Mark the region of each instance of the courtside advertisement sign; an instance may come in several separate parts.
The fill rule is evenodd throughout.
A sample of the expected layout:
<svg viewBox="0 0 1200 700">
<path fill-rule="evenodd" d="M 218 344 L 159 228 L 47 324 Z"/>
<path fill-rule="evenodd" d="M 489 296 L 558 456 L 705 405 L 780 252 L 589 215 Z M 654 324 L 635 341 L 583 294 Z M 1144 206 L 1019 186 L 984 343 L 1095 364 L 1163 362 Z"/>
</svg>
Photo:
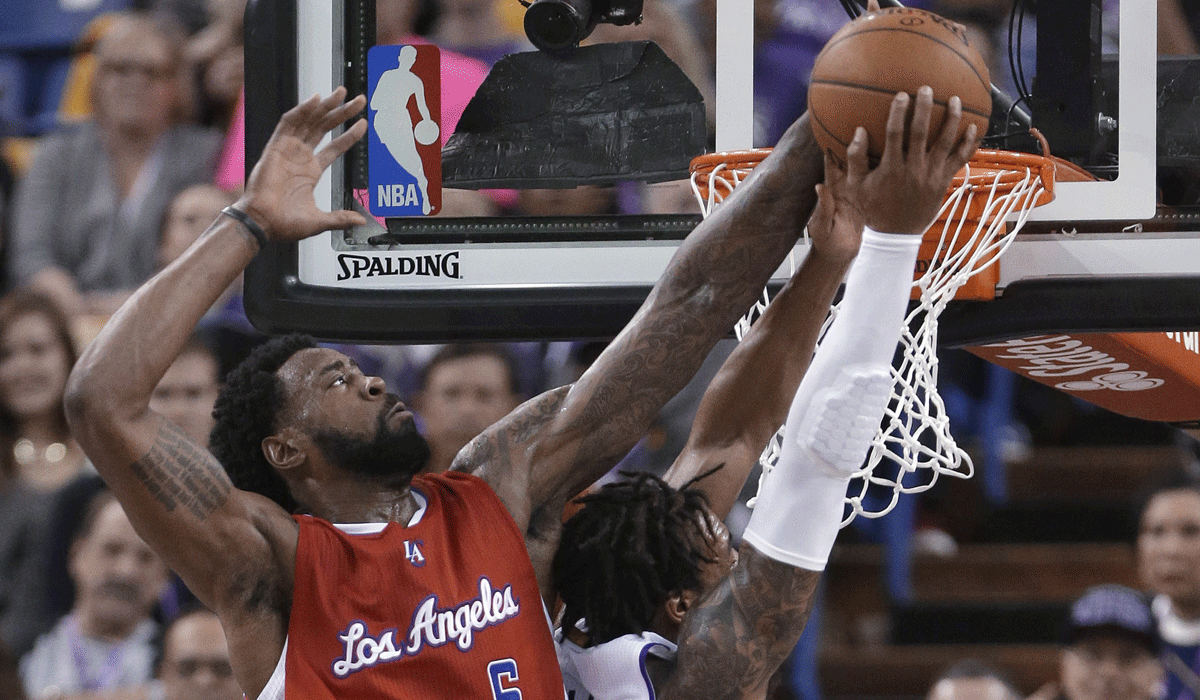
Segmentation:
<svg viewBox="0 0 1200 700">
<path fill-rule="evenodd" d="M 434 45 L 386 45 L 370 47 L 368 54 L 368 111 L 369 115 L 368 152 L 369 209 L 374 215 L 384 217 L 430 215 L 439 212 L 441 204 L 441 168 L 440 51 Z"/>
</svg>

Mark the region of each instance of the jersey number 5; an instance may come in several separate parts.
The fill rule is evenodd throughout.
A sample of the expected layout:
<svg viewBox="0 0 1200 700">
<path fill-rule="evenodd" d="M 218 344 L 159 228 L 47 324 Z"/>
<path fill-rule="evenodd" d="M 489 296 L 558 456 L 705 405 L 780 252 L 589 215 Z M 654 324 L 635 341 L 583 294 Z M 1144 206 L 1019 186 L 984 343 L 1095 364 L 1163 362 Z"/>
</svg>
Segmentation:
<svg viewBox="0 0 1200 700">
<path fill-rule="evenodd" d="M 522 700 L 522 694 L 519 688 L 512 685 L 519 680 L 518 670 L 515 660 L 508 658 L 493 661 L 488 664 L 488 671 L 494 700 Z"/>
</svg>

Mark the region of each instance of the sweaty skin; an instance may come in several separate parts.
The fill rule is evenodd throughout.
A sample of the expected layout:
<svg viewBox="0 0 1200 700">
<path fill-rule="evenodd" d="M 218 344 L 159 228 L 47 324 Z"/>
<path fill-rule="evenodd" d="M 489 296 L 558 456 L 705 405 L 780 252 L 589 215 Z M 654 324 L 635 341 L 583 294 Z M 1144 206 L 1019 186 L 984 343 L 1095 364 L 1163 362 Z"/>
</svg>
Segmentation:
<svg viewBox="0 0 1200 700">
<path fill-rule="evenodd" d="M 216 458 L 148 408 L 149 396 L 202 315 L 258 252 L 257 243 L 239 223 L 222 215 L 184 255 L 140 288 L 109 322 L 75 367 L 68 390 L 67 409 L 77 438 L 125 508 L 137 530 L 224 624 L 239 685 L 252 697 L 260 693 L 283 649 L 291 607 L 298 528 L 291 516 L 265 497 L 235 489 Z M 541 526 L 560 515 L 565 502 L 612 467 L 642 435 L 661 406 L 687 382 L 717 340 L 725 335 L 794 245 L 814 205 L 822 165 L 807 120 L 802 117 L 750 179 L 686 239 L 638 314 L 578 382 L 529 400 L 471 442 L 456 458 L 453 469 L 475 473 L 492 487 L 525 534 L 544 595 L 549 595 L 549 570 L 535 553 L 554 550 L 557 531 Z M 262 442 L 265 455 L 310 513 L 327 519 L 356 522 L 406 521 L 417 505 L 407 484 L 365 479 L 344 472 L 323 456 L 307 431 L 322 416 L 355 434 L 366 435 L 387 399 L 381 381 L 347 365 L 332 373 L 321 370 L 344 359 L 329 350 L 296 353 L 278 374 L 287 394 L 279 431 Z M 362 96 L 347 102 L 342 88 L 323 99 L 314 96 L 283 116 L 236 205 L 260 223 L 270 240 L 289 242 L 364 223 L 360 215 L 347 211 L 321 212 L 313 199 L 313 189 L 322 172 L 366 132 L 361 120 L 319 148 L 323 136 L 365 108 Z M 289 412 L 316 403 L 321 410 Z M 398 412 L 388 420 L 411 420 Z"/>
</svg>

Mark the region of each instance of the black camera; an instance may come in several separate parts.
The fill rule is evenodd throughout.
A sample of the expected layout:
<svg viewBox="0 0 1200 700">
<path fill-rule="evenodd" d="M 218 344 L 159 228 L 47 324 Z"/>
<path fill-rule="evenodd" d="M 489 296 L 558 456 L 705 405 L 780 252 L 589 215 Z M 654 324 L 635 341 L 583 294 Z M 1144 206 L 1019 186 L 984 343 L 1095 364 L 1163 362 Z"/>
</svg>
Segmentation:
<svg viewBox="0 0 1200 700">
<path fill-rule="evenodd" d="M 527 9 L 524 18 L 524 27 L 527 37 L 538 49 L 551 53 L 559 53 L 571 50 L 590 34 L 598 23 L 621 25 L 640 23 L 644 0 L 535 0 L 528 2 L 520 0 Z"/>
</svg>

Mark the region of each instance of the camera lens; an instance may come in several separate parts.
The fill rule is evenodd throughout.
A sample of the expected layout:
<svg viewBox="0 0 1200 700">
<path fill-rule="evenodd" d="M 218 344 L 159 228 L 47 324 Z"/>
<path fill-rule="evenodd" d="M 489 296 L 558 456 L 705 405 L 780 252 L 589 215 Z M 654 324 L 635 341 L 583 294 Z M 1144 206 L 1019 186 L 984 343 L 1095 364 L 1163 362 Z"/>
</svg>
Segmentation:
<svg viewBox="0 0 1200 700">
<path fill-rule="evenodd" d="M 537 0 L 525 11 L 524 28 L 527 36 L 538 49 L 549 52 L 563 51 L 574 47 L 590 33 L 590 25 L 591 5 L 590 0 Z"/>
</svg>

